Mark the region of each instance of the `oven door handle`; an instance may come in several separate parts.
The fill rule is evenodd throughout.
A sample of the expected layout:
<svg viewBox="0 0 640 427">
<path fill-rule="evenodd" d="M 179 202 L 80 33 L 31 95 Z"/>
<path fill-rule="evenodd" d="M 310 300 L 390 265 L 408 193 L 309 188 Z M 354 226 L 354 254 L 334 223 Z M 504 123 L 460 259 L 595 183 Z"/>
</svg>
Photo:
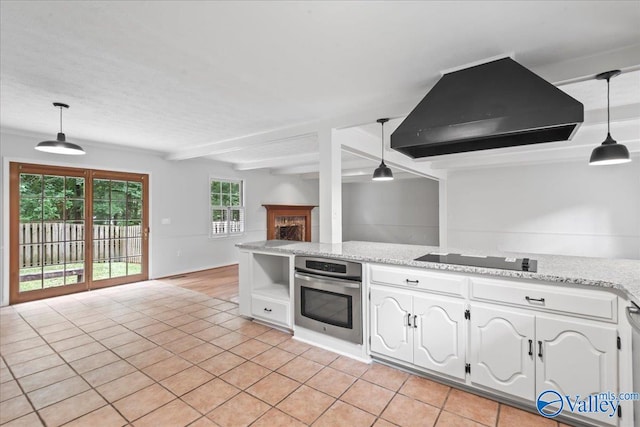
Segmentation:
<svg viewBox="0 0 640 427">
<path fill-rule="evenodd" d="M 335 278 L 330 278 L 323 276 L 313 274 L 305 273 L 299 273 L 295 272 L 295 278 L 300 280 L 318 282 L 328 284 L 338 284 L 344 288 L 357 289 L 361 288 L 361 283 L 343 279 Z"/>
</svg>

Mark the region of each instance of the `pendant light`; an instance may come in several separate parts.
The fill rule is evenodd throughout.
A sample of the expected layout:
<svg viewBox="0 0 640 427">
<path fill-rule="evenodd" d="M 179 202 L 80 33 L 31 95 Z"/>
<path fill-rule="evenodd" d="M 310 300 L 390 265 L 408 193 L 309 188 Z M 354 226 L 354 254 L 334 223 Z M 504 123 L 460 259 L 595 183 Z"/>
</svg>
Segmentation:
<svg viewBox="0 0 640 427">
<path fill-rule="evenodd" d="M 391 170 L 384 162 L 384 124 L 390 119 L 386 118 L 381 118 L 376 121 L 381 124 L 382 134 L 381 140 L 382 144 L 381 163 L 379 167 L 375 169 L 373 175 L 372 180 L 377 181 L 389 181 L 394 179 L 393 174 Z"/>
<path fill-rule="evenodd" d="M 60 108 L 60 131 L 57 135 L 56 140 L 50 140 L 39 142 L 34 149 L 41 151 L 51 153 L 69 155 L 84 155 L 85 151 L 79 145 L 72 143 L 66 141 L 65 135 L 62 131 L 62 112 L 63 108 L 68 109 L 69 105 L 62 103 L 55 102 L 53 105 Z"/>
<path fill-rule="evenodd" d="M 626 146 L 618 143 L 611 137 L 610 132 L 610 79 L 620 74 L 621 70 L 611 70 L 613 71 L 604 72 L 597 75 L 595 79 L 607 81 L 607 136 L 604 142 L 593 150 L 589 162 L 590 165 L 608 165 L 626 163 L 631 161 L 629 152 Z"/>
</svg>

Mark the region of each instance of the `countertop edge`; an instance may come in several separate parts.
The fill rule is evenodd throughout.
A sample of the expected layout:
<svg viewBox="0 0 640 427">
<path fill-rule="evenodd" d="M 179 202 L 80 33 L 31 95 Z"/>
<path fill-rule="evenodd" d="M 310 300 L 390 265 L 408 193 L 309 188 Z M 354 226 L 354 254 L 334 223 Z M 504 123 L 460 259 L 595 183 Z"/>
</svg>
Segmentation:
<svg viewBox="0 0 640 427">
<path fill-rule="evenodd" d="M 278 246 L 265 246 L 263 242 L 237 243 L 235 246 L 241 249 L 272 253 L 295 255 L 305 255 L 325 257 L 354 261 L 367 262 L 430 269 L 428 270 L 476 274 L 495 277 L 525 279 L 558 284 L 581 285 L 587 287 L 595 287 L 613 292 L 640 306 L 640 297 L 633 295 L 623 284 L 607 281 L 590 279 L 582 277 L 572 277 L 526 272 L 446 264 L 410 260 L 339 254 L 319 250 L 313 251 L 291 248 L 286 245 Z"/>
</svg>

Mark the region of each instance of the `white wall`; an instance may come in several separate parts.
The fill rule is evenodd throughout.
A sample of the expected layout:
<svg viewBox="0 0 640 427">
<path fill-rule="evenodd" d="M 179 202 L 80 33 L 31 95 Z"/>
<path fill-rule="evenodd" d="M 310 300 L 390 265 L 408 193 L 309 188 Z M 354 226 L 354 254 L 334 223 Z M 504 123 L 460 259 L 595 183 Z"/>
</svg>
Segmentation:
<svg viewBox="0 0 640 427">
<path fill-rule="evenodd" d="M 352 240 L 429 245 L 437 246 L 439 237 L 438 228 L 438 181 L 423 178 L 399 179 L 387 182 L 344 183 L 342 187 L 343 195 L 343 241 Z"/>
<path fill-rule="evenodd" d="M 33 148 L 38 141 L 45 138 L 28 137 L 2 133 L 0 137 L 0 155 L 2 159 L 1 184 L 3 195 L 0 211 L 2 215 L 2 303 L 8 302 L 8 266 L 8 161 L 16 161 L 145 173 L 150 174 L 150 278 L 156 278 L 174 274 L 236 263 L 238 251 L 233 245 L 242 241 L 264 240 L 266 236 L 266 211 L 261 204 L 318 204 L 318 180 L 302 180 L 293 177 L 273 176 L 266 172 L 248 171 L 238 172 L 225 164 L 208 160 L 167 161 L 157 154 L 115 148 L 93 143 L 81 143 L 87 152 L 86 156 L 79 157 L 54 155 L 38 152 Z M 221 178 L 239 178 L 245 180 L 245 199 L 246 233 L 240 237 L 209 239 L 209 176 Z M 317 241 L 318 231 L 318 208 L 312 210 L 312 237 Z M 161 218 L 170 218 L 171 225 L 161 225 Z"/>
<path fill-rule="evenodd" d="M 588 166 L 587 161 L 491 168 L 450 172 L 448 182 L 448 232 L 449 246 L 453 248 L 474 248 L 486 250 L 508 251 L 616 258 L 640 259 L 640 160 L 636 157 L 631 163 L 611 166 Z"/>
</svg>

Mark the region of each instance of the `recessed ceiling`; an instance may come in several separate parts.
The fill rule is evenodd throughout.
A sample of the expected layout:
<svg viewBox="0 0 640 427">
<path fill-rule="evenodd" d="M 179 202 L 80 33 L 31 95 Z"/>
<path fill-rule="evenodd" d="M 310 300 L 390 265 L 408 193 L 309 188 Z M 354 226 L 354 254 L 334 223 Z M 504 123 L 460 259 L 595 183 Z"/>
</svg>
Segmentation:
<svg viewBox="0 0 640 427">
<path fill-rule="evenodd" d="M 170 155 L 225 141 L 348 114 L 393 103 L 419 100 L 446 70 L 507 53 L 521 63 L 554 83 L 586 76 L 611 68 L 626 68 L 640 63 L 640 3 L 629 1 L 513 2 L 470 1 L 466 2 L 279 2 L 275 1 L 125 2 L 33 2 L 1 1 L 0 5 L 0 122 L 1 130 L 52 134 L 57 131 L 58 111 L 50 104 L 55 101 L 71 104 L 64 123 L 67 138 L 148 149 Z M 281 168 L 287 166 L 317 164 L 317 142 L 314 135 L 304 134 L 274 142 L 257 140 L 247 150 L 228 142 L 223 150 L 204 150 L 200 156 L 233 163 L 239 168 Z M 597 108 L 603 108 L 605 100 L 600 82 L 575 86 L 576 96 Z M 612 102 L 638 103 L 636 93 L 624 92 L 623 76 L 612 82 Z M 371 142 L 376 145 L 377 131 L 372 124 Z"/>
</svg>

